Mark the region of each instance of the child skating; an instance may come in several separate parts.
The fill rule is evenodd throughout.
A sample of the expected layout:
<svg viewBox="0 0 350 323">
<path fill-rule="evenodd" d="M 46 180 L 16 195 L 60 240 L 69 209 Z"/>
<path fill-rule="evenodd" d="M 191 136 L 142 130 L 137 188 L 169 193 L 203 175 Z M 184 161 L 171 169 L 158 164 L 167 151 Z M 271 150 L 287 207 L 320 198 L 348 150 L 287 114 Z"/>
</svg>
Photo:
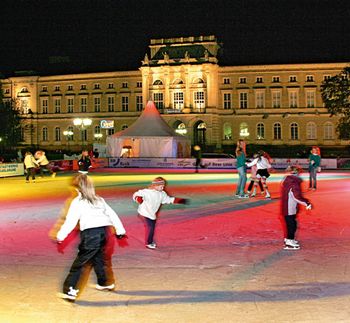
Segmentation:
<svg viewBox="0 0 350 323">
<path fill-rule="evenodd" d="M 156 249 L 157 245 L 154 239 L 154 235 L 157 218 L 157 213 L 159 209 L 162 204 L 186 204 L 187 200 L 182 198 L 177 198 L 168 196 L 164 189 L 166 183 L 165 179 L 161 177 L 157 177 L 152 181 L 151 185 L 147 188 L 139 190 L 133 194 L 133 200 L 139 204 L 138 209 L 138 214 L 144 219 L 146 227 L 146 247 L 150 249 Z"/>
<path fill-rule="evenodd" d="M 118 238 L 125 236 L 126 232 L 118 216 L 110 206 L 106 203 L 104 199 L 96 195 L 92 180 L 86 174 L 80 174 L 73 178 L 72 186 L 77 190 L 77 195 L 72 201 L 68 210 L 64 223 L 57 233 L 55 238 L 58 243 L 62 243 L 79 222 L 81 240 L 78 254 L 72 265 L 63 285 L 63 298 L 70 301 L 74 301 L 78 295 L 79 291 L 79 282 L 86 266 L 92 265 L 97 277 L 96 290 L 111 290 L 115 288 L 114 277 L 109 277 L 108 273 L 112 273 L 111 263 L 105 253 L 105 247 L 107 242 L 108 230 L 113 227 Z"/>
<path fill-rule="evenodd" d="M 284 220 L 286 228 L 286 236 L 284 240 L 284 249 L 289 250 L 296 250 L 300 249 L 300 245 L 298 241 L 294 239 L 297 229 L 297 224 L 298 204 L 304 205 L 307 209 L 311 209 L 311 204 L 308 199 L 304 198 L 302 194 L 301 187 L 302 180 L 299 176 L 302 170 L 300 167 L 294 166 L 289 167 L 290 175 L 286 176 L 283 181 L 281 187 L 281 208 L 282 216 Z"/>
</svg>

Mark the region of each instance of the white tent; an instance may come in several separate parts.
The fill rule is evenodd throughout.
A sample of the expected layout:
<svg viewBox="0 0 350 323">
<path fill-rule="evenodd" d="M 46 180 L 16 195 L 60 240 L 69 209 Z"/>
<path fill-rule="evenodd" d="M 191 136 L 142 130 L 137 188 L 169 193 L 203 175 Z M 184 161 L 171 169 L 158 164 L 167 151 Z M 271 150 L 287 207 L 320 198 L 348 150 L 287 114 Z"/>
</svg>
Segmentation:
<svg viewBox="0 0 350 323">
<path fill-rule="evenodd" d="M 177 158 L 190 157 L 190 140 L 183 136 L 176 133 L 162 118 L 154 103 L 149 101 L 144 110 L 137 120 L 128 128 L 112 135 L 107 137 L 107 152 L 110 157 L 119 157 L 123 156 L 132 157 L 172 157 Z"/>
</svg>

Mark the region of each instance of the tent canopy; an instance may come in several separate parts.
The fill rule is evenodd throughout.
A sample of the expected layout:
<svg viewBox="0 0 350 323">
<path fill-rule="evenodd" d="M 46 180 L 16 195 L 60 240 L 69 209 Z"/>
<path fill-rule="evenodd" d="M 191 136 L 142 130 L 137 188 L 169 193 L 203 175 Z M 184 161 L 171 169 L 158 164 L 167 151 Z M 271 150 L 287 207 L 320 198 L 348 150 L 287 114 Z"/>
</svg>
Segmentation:
<svg viewBox="0 0 350 323">
<path fill-rule="evenodd" d="M 139 117 L 130 127 L 118 132 L 111 136 L 107 137 L 107 148 L 108 152 L 111 157 L 120 157 L 124 154 L 128 157 L 190 157 L 190 140 L 183 136 L 176 133 L 162 118 L 153 101 L 149 101 L 141 115 Z"/>
</svg>

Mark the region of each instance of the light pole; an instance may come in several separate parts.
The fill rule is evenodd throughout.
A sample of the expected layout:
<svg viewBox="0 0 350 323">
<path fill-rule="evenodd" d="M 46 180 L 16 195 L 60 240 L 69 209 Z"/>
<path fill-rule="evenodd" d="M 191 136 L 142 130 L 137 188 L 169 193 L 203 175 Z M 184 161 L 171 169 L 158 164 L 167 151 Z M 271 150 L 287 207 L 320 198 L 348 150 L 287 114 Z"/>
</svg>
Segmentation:
<svg viewBox="0 0 350 323">
<path fill-rule="evenodd" d="M 82 150 L 84 147 L 84 142 L 87 137 L 86 132 L 86 128 L 90 126 L 92 124 L 92 120 L 88 118 L 75 118 L 73 121 L 74 126 L 75 126 L 80 129 L 80 133 L 82 142 Z"/>
<path fill-rule="evenodd" d="M 95 133 L 94 136 L 94 137 L 96 141 L 100 141 L 102 139 L 103 135 L 104 134 L 99 133 Z"/>
<path fill-rule="evenodd" d="M 63 135 L 66 136 L 67 143 L 68 147 L 68 152 L 70 152 L 70 142 L 74 133 L 72 132 L 74 131 L 69 130 L 65 130 L 64 132 L 63 130 Z"/>
</svg>

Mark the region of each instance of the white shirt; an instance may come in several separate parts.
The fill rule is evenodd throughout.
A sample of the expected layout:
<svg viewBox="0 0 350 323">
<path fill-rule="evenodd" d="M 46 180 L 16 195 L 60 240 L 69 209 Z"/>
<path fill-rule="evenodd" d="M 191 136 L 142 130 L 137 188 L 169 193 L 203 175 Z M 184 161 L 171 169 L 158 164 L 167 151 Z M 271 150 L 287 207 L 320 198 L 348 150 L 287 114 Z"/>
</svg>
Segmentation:
<svg viewBox="0 0 350 323">
<path fill-rule="evenodd" d="M 64 223 L 57 234 L 57 241 L 63 241 L 68 235 L 76 226 L 79 222 L 81 232 L 87 229 L 101 227 L 110 226 L 114 226 L 118 235 L 122 235 L 126 233 L 122 223 L 118 216 L 112 208 L 107 204 L 103 198 L 94 205 L 90 203 L 86 200 L 82 199 L 80 194 L 75 198 L 74 198 L 70 206 Z"/>
<path fill-rule="evenodd" d="M 262 169 L 267 169 L 271 168 L 271 164 L 269 163 L 268 159 L 262 156 L 260 157 L 262 158 L 255 158 L 252 162 L 248 163 L 247 162 L 247 167 L 251 167 L 251 166 L 255 165 L 257 166 L 257 170 Z"/>
<path fill-rule="evenodd" d="M 143 203 L 140 204 L 138 208 L 138 213 L 143 216 L 151 219 L 156 221 L 156 214 L 162 204 L 170 204 L 174 203 L 175 197 L 170 197 L 163 191 L 159 191 L 152 189 L 147 188 L 138 191 L 133 194 L 133 200 L 136 201 L 136 197 L 139 196 L 143 198 Z"/>
</svg>

